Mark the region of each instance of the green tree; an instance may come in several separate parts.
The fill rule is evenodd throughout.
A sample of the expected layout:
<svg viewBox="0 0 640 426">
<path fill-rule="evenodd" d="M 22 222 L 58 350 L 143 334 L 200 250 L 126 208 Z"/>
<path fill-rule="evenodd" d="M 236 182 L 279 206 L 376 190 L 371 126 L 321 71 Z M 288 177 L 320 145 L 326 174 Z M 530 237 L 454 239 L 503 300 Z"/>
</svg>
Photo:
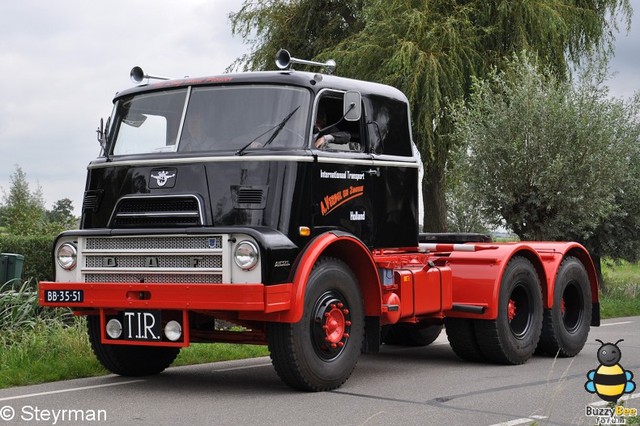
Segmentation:
<svg viewBox="0 0 640 426">
<path fill-rule="evenodd" d="M 255 30 L 252 53 L 239 60 L 247 69 L 264 69 L 279 47 L 288 46 L 295 55 L 322 60 L 332 57 L 338 62 L 338 72 L 342 75 L 394 85 L 407 94 L 412 106 L 413 134 L 425 164 L 424 198 L 426 207 L 425 228 L 431 231 L 446 230 L 445 174 L 453 141 L 449 136 L 452 131 L 452 122 L 444 106 L 450 101 L 466 99 L 470 93 L 472 76 L 483 78 L 495 67 L 502 68 L 504 57 L 523 50 L 535 52 L 542 63 L 562 80 L 568 76 L 568 64 L 578 62 L 583 55 L 597 52 L 605 54 L 610 50 L 613 32 L 620 14 L 629 21 L 631 10 L 629 0 L 544 0 L 533 2 L 529 0 L 375 0 L 356 2 L 293 0 L 263 0 L 256 2 L 245 1 L 243 9 L 232 17 L 235 32 L 247 37 Z M 342 21 L 338 26 L 321 25 L 324 31 L 310 33 L 312 38 L 304 38 L 309 24 Z M 340 3 L 349 4 L 354 21 L 342 20 L 335 11 Z"/>
<path fill-rule="evenodd" d="M 47 226 L 47 230 L 53 234 L 58 233 L 66 229 L 77 227 L 77 219 L 73 214 L 73 202 L 68 197 L 55 201 L 52 210 L 46 210 Z"/>
<path fill-rule="evenodd" d="M 43 198 L 41 188 L 31 190 L 26 178 L 26 174 L 20 167 L 16 165 L 15 171 L 10 178 L 11 186 L 8 193 L 5 192 L 4 197 L 3 222 L 7 233 L 15 235 L 35 235 L 42 231 L 45 220 L 45 211 Z"/>
<path fill-rule="evenodd" d="M 635 261 L 640 257 L 640 95 L 628 101 L 610 98 L 602 77 L 601 66 L 593 68 L 575 83 L 561 80 L 547 67 L 540 71 L 527 55 L 512 58 L 503 72 L 495 70 L 484 80 L 476 80 L 469 102 L 465 105 L 461 103 L 453 110 L 456 126 L 455 137 L 460 143 L 459 171 L 482 207 L 486 219 L 493 223 L 506 223 L 521 239 L 578 241 L 584 244 L 596 258 L 607 256 Z"/>
<path fill-rule="evenodd" d="M 264 0 L 250 1 L 246 0 L 239 11 L 230 15 L 233 33 L 240 36 L 250 44 L 250 51 L 234 62 L 230 69 L 259 70 L 273 69 L 275 53 L 283 47 L 299 58 L 308 59 L 316 56 L 321 52 L 335 46 L 343 40 L 361 30 L 364 26 L 362 15 L 364 0 Z"/>
</svg>

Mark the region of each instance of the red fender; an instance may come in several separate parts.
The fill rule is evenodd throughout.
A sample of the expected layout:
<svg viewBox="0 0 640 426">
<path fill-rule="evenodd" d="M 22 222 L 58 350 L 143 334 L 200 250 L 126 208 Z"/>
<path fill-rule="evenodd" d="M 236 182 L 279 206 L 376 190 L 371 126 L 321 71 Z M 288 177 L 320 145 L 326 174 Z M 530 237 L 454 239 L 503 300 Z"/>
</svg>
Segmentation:
<svg viewBox="0 0 640 426">
<path fill-rule="evenodd" d="M 446 313 L 447 316 L 491 319 L 497 318 L 497 312 L 500 284 L 507 265 L 514 256 L 523 256 L 530 260 L 536 269 L 541 281 L 544 307 L 549 310 L 553 305 L 553 291 L 558 270 L 562 262 L 566 256 L 574 256 L 582 262 L 588 274 L 592 290 L 592 303 L 598 303 L 598 288 L 596 272 L 587 250 L 577 243 L 548 242 L 521 242 L 523 243 L 491 244 L 497 247 L 491 250 L 485 250 L 468 253 L 464 252 L 452 252 L 448 259 L 448 263 L 452 271 L 453 283 L 453 303 L 485 306 L 485 312 L 481 315 L 450 311 Z"/>
<path fill-rule="evenodd" d="M 370 251 L 361 241 L 352 235 L 339 232 L 327 232 L 315 238 L 309 243 L 296 262 L 294 276 L 292 282 L 293 286 L 290 310 L 280 315 L 278 321 L 285 322 L 297 322 L 301 320 L 303 314 L 304 300 L 306 285 L 314 265 L 320 256 L 329 256 L 337 258 L 345 262 L 354 273 L 358 281 L 364 304 L 364 311 L 366 316 L 379 316 L 381 312 L 381 297 L 380 282 L 376 266 Z"/>
</svg>

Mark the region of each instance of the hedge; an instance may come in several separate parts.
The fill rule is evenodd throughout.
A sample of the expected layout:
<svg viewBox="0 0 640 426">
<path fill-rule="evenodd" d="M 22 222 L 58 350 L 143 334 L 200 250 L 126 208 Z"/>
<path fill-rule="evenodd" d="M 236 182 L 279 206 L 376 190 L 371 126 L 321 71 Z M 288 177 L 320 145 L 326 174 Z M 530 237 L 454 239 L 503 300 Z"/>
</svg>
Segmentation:
<svg viewBox="0 0 640 426">
<path fill-rule="evenodd" d="M 12 253 L 19 254 L 24 256 L 24 261 L 22 275 L 22 281 L 32 280 L 37 281 L 54 280 L 54 269 L 52 255 L 53 242 L 56 236 L 24 236 L 0 235 L 0 253 Z"/>
</svg>

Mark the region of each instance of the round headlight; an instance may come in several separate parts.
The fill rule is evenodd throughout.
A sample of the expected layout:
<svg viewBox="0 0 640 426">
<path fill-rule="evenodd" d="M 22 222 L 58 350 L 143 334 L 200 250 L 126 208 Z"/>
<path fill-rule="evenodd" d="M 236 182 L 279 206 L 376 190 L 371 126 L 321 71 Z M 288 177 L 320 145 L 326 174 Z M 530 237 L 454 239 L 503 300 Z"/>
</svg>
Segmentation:
<svg viewBox="0 0 640 426">
<path fill-rule="evenodd" d="M 182 334 L 182 328 L 179 322 L 174 320 L 170 320 L 166 325 L 164 329 L 165 336 L 171 341 L 175 341 L 179 340 Z"/>
<path fill-rule="evenodd" d="M 237 266 L 244 270 L 248 271 L 252 269 L 257 265 L 259 257 L 259 252 L 257 246 L 253 242 L 245 240 L 241 242 L 236 246 L 234 254 L 234 260 Z"/>
<path fill-rule="evenodd" d="M 106 328 L 106 332 L 109 337 L 113 339 L 117 339 L 121 336 L 123 328 L 122 329 L 122 324 L 116 319 L 110 319 L 107 323 Z"/>
<path fill-rule="evenodd" d="M 64 243 L 58 247 L 56 259 L 59 266 L 66 270 L 71 270 L 75 268 L 77 261 L 77 250 L 74 244 L 70 243 Z"/>
</svg>

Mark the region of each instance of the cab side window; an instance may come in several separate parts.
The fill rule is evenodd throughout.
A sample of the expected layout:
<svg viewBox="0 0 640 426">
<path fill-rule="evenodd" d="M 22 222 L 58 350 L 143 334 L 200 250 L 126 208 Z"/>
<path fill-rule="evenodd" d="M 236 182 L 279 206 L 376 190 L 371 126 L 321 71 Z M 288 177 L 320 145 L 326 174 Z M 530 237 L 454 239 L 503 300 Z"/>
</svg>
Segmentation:
<svg viewBox="0 0 640 426">
<path fill-rule="evenodd" d="M 343 94 L 338 92 L 325 93 L 319 98 L 316 110 L 316 117 L 313 134 L 313 139 L 314 147 L 319 149 L 333 151 L 363 152 L 364 146 L 361 136 L 361 121 L 351 122 L 342 119 L 343 115 Z"/>
<path fill-rule="evenodd" d="M 381 96 L 375 95 L 370 95 L 363 98 L 365 109 L 368 117 L 366 125 L 370 147 L 370 151 L 375 154 L 402 156 L 412 156 L 411 139 L 409 124 L 408 105 L 402 101 Z"/>
</svg>

